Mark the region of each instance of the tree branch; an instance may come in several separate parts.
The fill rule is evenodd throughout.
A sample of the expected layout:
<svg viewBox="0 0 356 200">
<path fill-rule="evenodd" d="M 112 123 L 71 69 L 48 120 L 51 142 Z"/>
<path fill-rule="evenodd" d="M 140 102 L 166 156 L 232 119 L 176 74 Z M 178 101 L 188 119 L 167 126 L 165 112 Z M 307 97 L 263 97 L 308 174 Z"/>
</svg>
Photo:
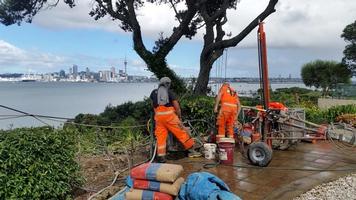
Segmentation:
<svg viewBox="0 0 356 200">
<path fill-rule="evenodd" d="M 126 0 L 126 2 L 128 9 L 129 19 L 130 23 L 129 23 L 132 29 L 133 35 L 134 44 L 134 48 L 136 51 L 141 57 L 142 58 L 146 58 L 153 55 L 152 54 L 152 53 L 147 50 L 144 44 L 142 39 L 142 35 L 139 23 L 136 16 L 134 5 L 134 0 Z"/>
<path fill-rule="evenodd" d="M 174 28 L 173 31 L 172 35 L 168 38 L 167 42 L 161 46 L 161 48 L 157 51 L 156 55 L 163 56 L 161 57 L 166 57 L 171 50 L 172 50 L 175 45 L 184 34 L 184 32 L 188 27 L 190 23 L 194 17 L 197 12 L 197 8 L 196 8 L 194 0 L 186 0 L 187 4 L 187 11 L 182 21 L 179 25 L 179 26 Z"/>
<path fill-rule="evenodd" d="M 180 24 L 181 23 L 182 23 L 181 19 L 177 16 L 179 16 L 179 14 L 172 0 L 169 0 L 170 3 L 176 15 L 176 17 Z"/>
<path fill-rule="evenodd" d="M 121 20 L 122 21 L 126 20 L 124 19 L 126 18 L 122 15 L 121 15 L 113 10 L 112 4 L 112 0 L 104 0 L 106 1 L 100 0 L 95 0 L 101 8 L 103 8 L 112 18 Z M 106 6 L 105 6 L 103 2 L 105 2 Z"/>
<path fill-rule="evenodd" d="M 225 35 L 225 33 L 222 28 L 223 24 L 225 24 L 227 20 L 225 16 L 223 19 L 219 19 L 217 23 L 216 24 L 216 32 L 217 36 L 216 37 L 215 42 L 218 42 L 222 40 Z"/>
<path fill-rule="evenodd" d="M 258 26 L 259 22 L 264 20 L 266 18 L 271 14 L 275 12 L 275 7 L 278 2 L 278 0 L 270 0 L 268 5 L 264 11 L 249 24 L 246 28 L 237 35 L 234 37 L 230 39 L 220 41 L 212 44 L 205 50 L 204 54 L 208 54 L 208 53 L 218 49 L 222 49 L 235 46 L 245 38 L 254 28 Z"/>
<path fill-rule="evenodd" d="M 215 20 L 221 16 L 221 15 L 225 14 L 227 9 L 229 6 L 229 0 L 224 0 L 224 1 L 220 9 L 215 12 L 213 16 L 210 17 L 211 22 L 212 21 Z"/>
</svg>

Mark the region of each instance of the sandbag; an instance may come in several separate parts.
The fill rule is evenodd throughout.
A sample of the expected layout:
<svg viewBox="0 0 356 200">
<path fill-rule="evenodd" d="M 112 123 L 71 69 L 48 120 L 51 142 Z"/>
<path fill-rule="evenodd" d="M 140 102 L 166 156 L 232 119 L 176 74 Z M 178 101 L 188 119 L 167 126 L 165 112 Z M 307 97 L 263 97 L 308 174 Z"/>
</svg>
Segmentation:
<svg viewBox="0 0 356 200">
<path fill-rule="evenodd" d="M 133 187 L 136 189 L 141 189 L 146 190 L 157 191 L 169 194 L 175 196 L 177 196 L 178 193 L 182 184 L 184 183 L 184 178 L 180 177 L 172 184 L 168 183 L 162 183 L 154 181 L 142 180 L 137 179 L 133 181 Z"/>
<path fill-rule="evenodd" d="M 171 195 L 159 192 L 157 192 L 146 190 L 133 189 L 126 193 L 125 198 L 127 200 L 173 200 L 173 198 Z"/>
<path fill-rule="evenodd" d="M 183 171 L 183 167 L 180 165 L 171 164 L 151 163 L 145 163 L 143 164 L 138 166 L 132 169 L 130 174 L 133 179 L 149 180 L 153 181 L 166 182 L 173 183 L 181 175 Z"/>
</svg>

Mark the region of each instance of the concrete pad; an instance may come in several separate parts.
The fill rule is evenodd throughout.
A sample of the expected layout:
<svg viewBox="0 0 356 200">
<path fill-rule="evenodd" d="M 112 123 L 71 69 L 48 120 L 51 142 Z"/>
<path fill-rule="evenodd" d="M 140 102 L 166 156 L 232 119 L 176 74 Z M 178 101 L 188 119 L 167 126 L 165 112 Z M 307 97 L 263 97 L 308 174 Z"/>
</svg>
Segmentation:
<svg viewBox="0 0 356 200">
<path fill-rule="evenodd" d="M 185 170 L 184 177 L 187 177 L 190 173 L 198 171 L 206 171 L 215 174 L 228 184 L 232 191 L 243 199 L 292 199 L 319 184 L 333 180 L 351 171 L 320 171 L 318 170 L 337 169 L 345 169 L 356 168 L 356 154 L 347 154 L 336 151 L 333 145 L 327 141 L 322 141 L 315 144 L 307 143 L 300 143 L 293 150 L 281 151 L 274 151 L 272 160 L 268 167 L 256 169 L 249 164 L 248 160 L 241 155 L 236 148 L 234 156 L 235 164 L 239 165 L 248 166 L 243 168 L 235 166 L 228 166 L 220 165 L 207 169 L 202 168 L 204 164 L 214 162 L 203 158 L 193 159 L 186 158 L 174 162 L 178 164 L 182 164 Z M 293 168 L 301 170 L 284 170 Z M 317 171 L 302 170 L 304 169 L 312 169 Z"/>
</svg>

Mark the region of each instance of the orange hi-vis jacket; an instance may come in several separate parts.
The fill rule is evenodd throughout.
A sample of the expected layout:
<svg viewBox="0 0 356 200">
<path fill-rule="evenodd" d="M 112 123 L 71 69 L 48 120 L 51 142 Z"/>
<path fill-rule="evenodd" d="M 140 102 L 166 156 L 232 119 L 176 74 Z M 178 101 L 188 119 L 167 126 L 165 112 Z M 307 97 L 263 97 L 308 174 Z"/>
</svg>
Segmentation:
<svg viewBox="0 0 356 200">
<path fill-rule="evenodd" d="M 236 119 L 237 112 L 239 100 L 237 92 L 232 88 L 227 85 L 223 85 L 220 90 L 221 95 L 221 99 L 220 100 L 221 106 L 218 117 L 217 121 L 218 129 L 218 133 L 217 138 L 225 137 L 226 131 L 226 129 L 228 133 L 228 137 L 232 138 L 234 137 L 233 126 Z"/>
<path fill-rule="evenodd" d="M 237 104 L 239 101 L 237 93 L 235 90 L 227 85 L 225 85 L 220 89 L 221 95 L 221 100 L 220 98 L 221 103 L 221 107 L 227 107 L 236 108 L 237 111 Z"/>
</svg>

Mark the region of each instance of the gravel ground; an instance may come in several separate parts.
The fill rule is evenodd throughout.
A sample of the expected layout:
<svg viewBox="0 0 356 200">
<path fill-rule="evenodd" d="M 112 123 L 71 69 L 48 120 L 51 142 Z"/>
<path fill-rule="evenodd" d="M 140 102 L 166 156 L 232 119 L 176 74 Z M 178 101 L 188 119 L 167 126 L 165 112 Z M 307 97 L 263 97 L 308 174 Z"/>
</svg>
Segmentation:
<svg viewBox="0 0 356 200">
<path fill-rule="evenodd" d="M 334 181 L 317 186 L 309 191 L 305 193 L 294 199 L 295 200 L 349 200 L 356 200 L 356 173 L 338 179 Z"/>
</svg>

